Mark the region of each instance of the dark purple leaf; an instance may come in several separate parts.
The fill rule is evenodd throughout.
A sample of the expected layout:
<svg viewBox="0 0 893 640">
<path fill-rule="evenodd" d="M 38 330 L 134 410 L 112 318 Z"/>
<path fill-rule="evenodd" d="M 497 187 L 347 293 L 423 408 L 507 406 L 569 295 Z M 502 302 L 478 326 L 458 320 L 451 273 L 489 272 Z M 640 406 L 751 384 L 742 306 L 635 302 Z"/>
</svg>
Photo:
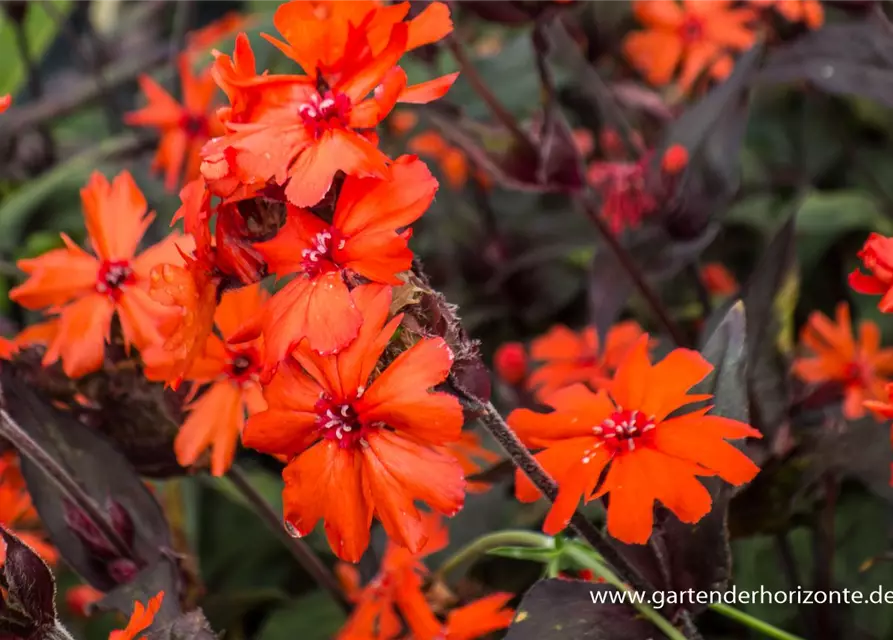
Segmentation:
<svg viewBox="0 0 893 640">
<path fill-rule="evenodd" d="M 0 535 L 6 546 L 6 560 L 3 566 L 3 573 L 9 598 L 15 601 L 18 608 L 27 615 L 33 626 L 38 628 L 54 625 L 56 618 L 55 598 L 56 586 L 52 573 L 44 560 L 27 545 L 11 532 L 0 525 Z"/>
<path fill-rule="evenodd" d="M 715 236 L 718 228 L 711 226 L 706 229 L 701 236 L 687 241 L 671 239 L 664 229 L 656 227 L 646 228 L 635 234 L 626 245 L 627 250 L 631 253 L 650 282 L 657 283 L 663 282 L 675 276 L 687 266 L 693 264 Z M 591 263 L 588 293 L 590 318 L 603 340 L 610 326 L 616 322 L 634 291 L 633 282 L 631 278 L 612 252 L 606 247 L 602 247 Z"/>
<path fill-rule="evenodd" d="M 171 547 L 170 532 L 162 508 L 128 461 L 102 436 L 51 405 L 32 389 L 13 363 L 5 363 L 0 372 L 5 408 L 18 425 L 76 482 L 95 505 L 112 505 L 111 514 L 106 512 L 109 523 L 120 537 L 132 536 L 132 545 L 125 558 L 112 547 L 113 560 L 99 553 L 90 543 L 89 531 L 97 528 L 96 524 L 81 521 L 93 517 L 79 507 L 72 511 L 73 498 L 65 494 L 40 466 L 26 456 L 22 457 L 21 469 L 36 509 L 52 541 L 66 562 L 94 587 L 107 592 L 118 586 L 120 580 L 132 575 L 141 567 L 166 566 L 164 575 L 176 575 L 168 552 Z M 177 611 L 179 599 L 179 584 L 171 579 L 161 587 L 166 591 L 165 607 Z M 132 601 L 119 610 L 128 614 L 132 609 Z"/>
<path fill-rule="evenodd" d="M 784 354 L 779 351 L 777 339 L 782 327 L 777 311 L 779 295 L 791 278 L 797 275 L 795 214 L 790 216 L 771 242 L 743 290 L 743 297 L 747 318 L 748 340 L 748 360 L 751 424 L 769 438 L 773 438 L 787 422 L 791 399 L 790 383 L 788 373 L 790 364 Z"/>
<path fill-rule="evenodd" d="M 735 69 L 727 80 L 714 88 L 698 102 L 683 113 L 666 131 L 663 143 L 658 148 L 655 163 L 658 167 L 663 153 L 674 144 L 682 145 L 689 153 L 689 162 L 678 178 L 673 201 L 665 208 L 666 226 L 684 238 L 694 234 L 717 213 L 722 211 L 737 191 L 740 183 L 740 164 L 739 157 L 749 113 L 748 92 L 753 75 L 762 56 L 762 47 L 757 45 L 738 59 Z"/>
<path fill-rule="evenodd" d="M 162 591 L 166 592 L 159 611 L 156 617 L 156 623 L 162 623 L 173 619 L 181 613 L 179 607 L 179 594 L 180 577 L 178 568 L 171 558 L 166 557 L 138 573 L 131 582 L 122 584 L 110 591 L 96 604 L 100 609 L 121 611 L 129 615 L 136 600 L 145 603 Z"/>
<path fill-rule="evenodd" d="M 768 83 L 808 82 L 819 89 L 832 94 L 861 96 L 893 108 L 893 50 L 889 25 L 871 16 L 862 20 L 836 24 L 828 24 L 821 29 L 807 34 L 788 45 L 777 49 L 769 55 L 764 68 L 756 77 L 757 82 Z"/>
<path fill-rule="evenodd" d="M 640 617 L 633 607 L 623 604 L 608 604 L 594 603 L 595 594 L 616 592 L 614 587 L 576 580 L 551 579 L 538 581 L 525 595 L 518 607 L 515 619 L 505 636 L 505 640 L 640 640 L 648 639 L 659 640 L 667 637 L 649 622 Z"/>
</svg>

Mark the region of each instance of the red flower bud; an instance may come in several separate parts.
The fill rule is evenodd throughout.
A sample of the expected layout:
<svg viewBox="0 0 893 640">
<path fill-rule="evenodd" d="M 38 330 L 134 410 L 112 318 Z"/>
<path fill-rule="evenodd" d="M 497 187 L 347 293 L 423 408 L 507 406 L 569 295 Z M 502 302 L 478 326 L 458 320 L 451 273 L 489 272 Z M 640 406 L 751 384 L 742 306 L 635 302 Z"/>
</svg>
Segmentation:
<svg viewBox="0 0 893 640">
<path fill-rule="evenodd" d="M 524 345 L 518 342 L 510 342 L 502 345 L 498 348 L 494 356 L 494 368 L 498 376 L 507 383 L 513 385 L 518 385 L 527 377 L 527 358 Z"/>
</svg>

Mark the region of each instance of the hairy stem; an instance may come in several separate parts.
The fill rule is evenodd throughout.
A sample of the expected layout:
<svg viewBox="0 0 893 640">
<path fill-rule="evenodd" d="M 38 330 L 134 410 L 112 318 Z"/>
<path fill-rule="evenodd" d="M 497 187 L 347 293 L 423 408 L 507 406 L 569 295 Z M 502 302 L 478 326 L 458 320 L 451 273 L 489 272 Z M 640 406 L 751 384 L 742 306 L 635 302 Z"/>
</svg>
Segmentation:
<svg viewBox="0 0 893 640">
<path fill-rule="evenodd" d="M 352 607 L 338 581 L 331 571 L 327 568 L 304 540 L 292 537 L 284 527 L 280 517 L 271 506 L 250 482 L 246 474 L 238 466 L 233 466 L 228 473 L 228 478 L 261 518 L 280 538 L 287 547 L 293 556 L 315 581 L 321 587 L 327 591 L 345 612 L 349 613 Z"/>
<path fill-rule="evenodd" d="M 53 458 L 26 432 L 14 420 L 5 409 L 0 409 L 0 435 L 11 443 L 21 455 L 25 456 L 41 469 L 44 473 L 75 506 L 88 516 L 99 532 L 114 549 L 121 558 L 134 559 L 133 554 L 114 528 L 103 511 L 74 479 L 67 470 Z"/>
<path fill-rule="evenodd" d="M 451 376 L 451 384 L 467 402 L 478 407 L 481 413 L 480 418 L 489 431 L 509 455 L 516 466 L 523 472 L 548 500 L 554 502 L 558 493 L 558 486 L 527 448 L 518 438 L 491 403 L 482 401 L 462 387 L 461 383 Z M 624 580 L 638 590 L 648 592 L 654 590 L 637 570 L 615 549 L 601 532 L 587 519 L 577 511 L 571 518 L 571 528 L 598 552 L 622 575 Z"/>
</svg>

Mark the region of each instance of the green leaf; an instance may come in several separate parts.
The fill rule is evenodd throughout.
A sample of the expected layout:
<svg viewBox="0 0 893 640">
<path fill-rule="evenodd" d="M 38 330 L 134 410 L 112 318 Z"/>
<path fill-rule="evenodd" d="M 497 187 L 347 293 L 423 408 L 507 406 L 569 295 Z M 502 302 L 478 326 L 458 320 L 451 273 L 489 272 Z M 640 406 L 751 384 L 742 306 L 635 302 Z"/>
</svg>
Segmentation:
<svg viewBox="0 0 893 640">
<path fill-rule="evenodd" d="M 274 611 L 268 618 L 257 636 L 257 640 L 293 640 L 297 638 L 301 640 L 331 640 L 346 620 L 341 610 L 327 594 L 318 591 L 294 601 L 288 606 Z"/>
<path fill-rule="evenodd" d="M 561 549 L 551 549 L 520 547 L 498 547 L 488 551 L 489 555 L 497 556 L 515 559 L 526 560 L 535 562 L 548 563 L 561 555 Z"/>
<path fill-rule="evenodd" d="M 893 222 L 882 213 L 876 200 L 860 191 L 854 190 L 815 191 L 806 197 L 797 214 L 798 250 L 802 270 L 807 273 L 813 268 L 835 242 L 846 234 L 859 231 L 876 231 L 885 235 L 893 235 Z"/>
<path fill-rule="evenodd" d="M 131 133 L 119 137 L 106 139 L 96 146 L 74 156 L 37 177 L 18 189 L 0 205 L 0 251 L 11 252 L 17 248 L 21 239 L 22 232 L 31 214 L 58 190 L 69 190 L 74 192 L 84 184 L 97 163 L 108 157 L 134 147 L 135 138 Z"/>
<path fill-rule="evenodd" d="M 24 28 L 31 58 L 35 61 L 39 61 L 52 43 L 59 29 L 60 22 L 66 18 L 73 4 L 70 0 L 52 0 L 48 2 L 28 2 L 24 20 Z M 5 12 L 0 11 L 0 61 L 0 95 L 15 93 L 23 83 L 26 77 L 25 66 L 20 57 L 16 37 L 16 26 Z M 46 8 L 45 4 L 52 5 L 49 13 Z"/>
</svg>

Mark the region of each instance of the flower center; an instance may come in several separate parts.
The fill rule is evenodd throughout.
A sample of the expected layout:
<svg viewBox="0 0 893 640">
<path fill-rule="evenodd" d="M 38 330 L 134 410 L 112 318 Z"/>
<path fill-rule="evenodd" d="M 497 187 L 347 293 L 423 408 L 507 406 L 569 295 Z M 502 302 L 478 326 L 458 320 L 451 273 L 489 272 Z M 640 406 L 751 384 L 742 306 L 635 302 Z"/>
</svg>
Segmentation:
<svg viewBox="0 0 893 640">
<path fill-rule="evenodd" d="M 313 277 L 322 272 L 332 271 L 336 268 L 336 261 L 333 255 L 334 251 L 343 249 L 347 240 L 341 236 L 335 228 L 330 229 L 317 233 L 311 243 L 311 247 L 302 250 L 302 268 L 306 275 Z"/>
<path fill-rule="evenodd" d="M 842 384 L 846 387 L 862 387 L 866 386 L 866 380 L 870 379 L 872 376 L 869 366 L 865 363 L 857 360 L 849 363 L 844 370 Z"/>
<path fill-rule="evenodd" d="M 622 409 L 618 409 L 599 425 L 592 428 L 593 432 L 603 438 L 608 445 L 615 453 L 623 447 L 631 451 L 635 450 L 636 442 L 656 427 L 656 420 L 636 410 L 631 411 Z"/>
<path fill-rule="evenodd" d="M 653 195 L 647 191 L 645 177 L 645 165 L 641 162 L 635 163 L 617 163 L 601 175 L 595 177 L 594 183 L 601 191 L 603 198 L 602 214 L 613 230 L 619 232 L 627 228 L 637 228 L 644 218 L 654 210 L 657 204 Z"/>
<path fill-rule="evenodd" d="M 207 117 L 201 114 L 197 114 L 188 112 L 184 112 L 180 120 L 179 126 L 186 134 L 189 139 L 203 139 L 210 137 L 210 130 Z"/>
<path fill-rule="evenodd" d="M 229 378 L 235 382 L 242 383 L 247 381 L 257 374 L 260 370 L 260 361 L 257 350 L 253 347 L 244 350 L 234 351 L 227 350 L 228 362 L 226 373 Z"/>
<path fill-rule="evenodd" d="M 323 97 L 316 92 L 310 97 L 310 101 L 299 105 L 298 114 L 304 123 L 317 138 L 323 131 L 335 128 L 346 128 L 348 124 L 348 119 L 351 108 L 351 103 L 348 96 L 340 93 L 336 94 L 328 90 Z"/>
<path fill-rule="evenodd" d="M 112 300 L 116 301 L 120 298 L 121 292 L 121 288 L 125 285 L 132 285 L 136 283 L 136 278 L 128 260 L 118 260 L 112 261 L 106 260 L 101 263 L 98 273 L 95 286 L 95 290 L 101 294 L 108 295 Z"/>
<path fill-rule="evenodd" d="M 691 45 L 700 42 L 704 37 L 704 26 L 700 17 L 690 15 L 686 17 L 682 24 L 679 27 L 678 35 L 686 45 Z"/>
<path fill-rule="evenodd" d="M 360 421 L 359 416 L 351 402 L 337 401 L 324 394 L 317 403 L 315 408 L 317 415 L 316 424 L 323 438 L 336 441 L 341 448 L 349 448 L 359 446 L 372 427 L 365 425 Z"/>
</svg>

